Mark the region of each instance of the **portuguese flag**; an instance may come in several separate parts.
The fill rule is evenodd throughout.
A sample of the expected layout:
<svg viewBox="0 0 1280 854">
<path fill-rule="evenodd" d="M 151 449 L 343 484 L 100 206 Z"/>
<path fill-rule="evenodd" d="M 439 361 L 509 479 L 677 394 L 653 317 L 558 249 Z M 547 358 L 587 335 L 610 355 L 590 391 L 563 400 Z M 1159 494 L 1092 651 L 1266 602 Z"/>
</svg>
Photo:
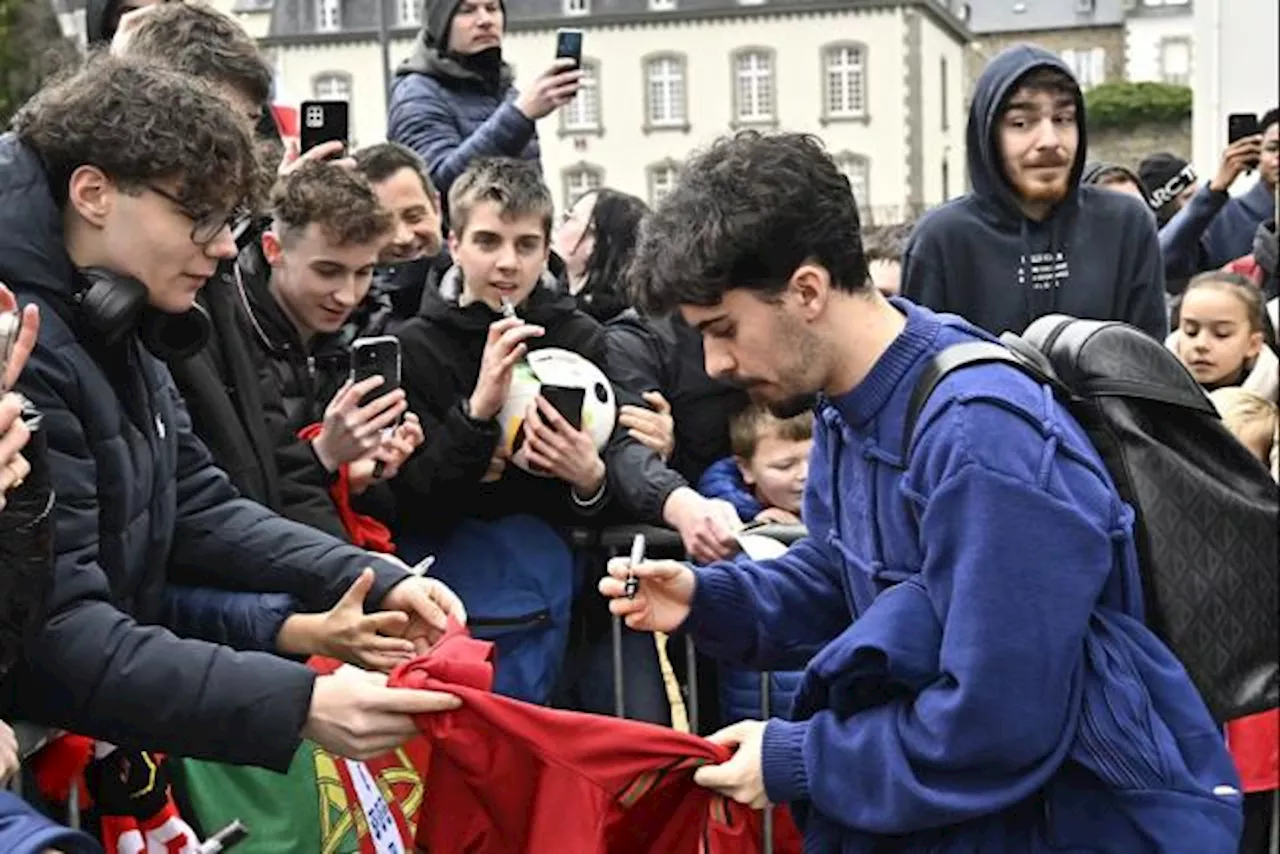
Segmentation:
<svg viewBox="0 0 1280 854">
<path fill-rule="evenodd" d="M 340 758 L 310 741 L 303 741 L 286 773 L 193 760 L 169 760 L 178 786 L 200 830 L 207 837 L 239 818 L 251 835 L 235 847 L 235 854 L 278 854 L 282 852 L 316 852 L 320 854 L 400 854 L 411 852 L 424 796 L 423 776 L 431 753 L 424 739 L 416 738 L 396 751 L 362 763 Z M 322 673 L 336 669 L 336 663 L 312 661 L 311 666 Z"/>
</svg>

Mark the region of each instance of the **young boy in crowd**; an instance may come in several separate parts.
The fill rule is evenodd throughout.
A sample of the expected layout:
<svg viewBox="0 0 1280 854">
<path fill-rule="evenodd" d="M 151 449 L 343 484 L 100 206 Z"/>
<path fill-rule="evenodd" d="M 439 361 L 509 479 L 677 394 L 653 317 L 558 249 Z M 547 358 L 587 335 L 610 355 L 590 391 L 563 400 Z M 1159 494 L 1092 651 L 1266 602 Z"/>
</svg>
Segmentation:
<svg viewBox="0 0 1280 854">
<path fill-rule="evenodd" d="M 730 419 L 730 438 L 733 455 L 712 465 L 700 480 L 699 491 L 707 497 L 724 499 L 732 503 L 744 522 L 754 521 L 793 525 L 801 523 L 801 503 L 808 471 L 808 461 L 813 432 L 813 415 L 809 411 L 789 418 L 779 418 L 760 405 L 750 405 Z"/>
<path fill-rule="evenodd" d="M 813 437 L 813 412 L 804 412 L 788 418 L 779 418 L 759 404 L 751 404 L 730 418 L 730 439 L 733 455 L 712 465 L 699 481 L 699 491 L 705 496 L 729 501 L 737 510 L 742 520 L 792 525 L 801 524 L 801 507 Z M 727 723 L 756 718 L 762 714 L 760 672 L 721 664 L 719 668 L 721 719 Z M 800 670 L 769 673 L 769 709 L 772 714 L 786 715 L 802 674 Z"/>
</svg>

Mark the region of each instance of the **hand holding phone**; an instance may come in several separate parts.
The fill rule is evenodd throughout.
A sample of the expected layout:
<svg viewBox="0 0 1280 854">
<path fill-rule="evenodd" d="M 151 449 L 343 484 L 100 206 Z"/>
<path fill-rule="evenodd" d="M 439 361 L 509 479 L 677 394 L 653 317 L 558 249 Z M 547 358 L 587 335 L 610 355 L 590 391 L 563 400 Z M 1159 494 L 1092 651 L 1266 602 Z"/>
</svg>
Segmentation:
<svg viewBox="0 0 1280 854">
<path fill-rule="evenodd" d="M 1228 116 L 1228 147 L 1238 142 L 1261 134 L 1262 130 L 1259 126 L 1259 119 L 1256 114 L 1248 113 L 1233 113 Z M 1245 162 L 1245 170 L 1250 171 L 1258 167 L 1258 158 L 1254 157 Z"/>
<path fill-rule="evenodd" d="M 349 143 L 349 105 L 347 101 L 331 100 L 310 100 L 301 103 L 300 153 L 304 154 L 310 150 L 326 142 L 341 142 L 344 151 Z"/>
<path fill-rule="evenodd" d="M 531 120 L 536 121 L 545 117 L 574 98 L 579 90 L 582 75 L 581 62 L 583 35 L 581 30 L 562 29 L 557 32 L 556 59 L 552 66 L 539 77 L 530 88 L 522 93 L 516 102 L 517 109 Z"/>
</svg>

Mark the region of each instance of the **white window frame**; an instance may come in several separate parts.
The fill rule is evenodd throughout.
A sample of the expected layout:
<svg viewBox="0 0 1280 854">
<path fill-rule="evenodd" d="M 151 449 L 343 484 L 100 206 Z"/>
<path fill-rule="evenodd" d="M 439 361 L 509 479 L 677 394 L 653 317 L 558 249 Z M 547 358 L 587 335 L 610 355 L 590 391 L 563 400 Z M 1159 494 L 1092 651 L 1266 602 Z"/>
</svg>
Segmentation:
<svg viewBox="0 0 1280 854">
<path fill-rule="evenodd" d="M 345 72 L 331 71 L 333 72 L 323 72 L 314 76 L 312 80 L 312 89 L 313 97 L 317 100 L 326 100 L 351 101 L 353 84 L 352 76 Z"/>
<path fill-rule="evenodd" d="M 1070 48 L 1062 50 L 1059 56 L 1071 70 L 1082 91 L 1105 82 L 1107 74 L 1107 51 L 1103 46 L 1075 49 Z"/>
<path fill-rule="evenodd" d="M 736 124 L 767 124 L 775 121 L 777 111 L 774 55 L 772 51 L 762 47 L 747 47 L 734 52 L 730 58 L 733 65 L 733 94 L 734 116 Z M 743 67 L 747 63 L 752 67 Z"/>
<path fill-rule="evenodd" d="M 688 108 L 687 61 L 682 54 L 664 53 L 644 58 L 645 109 L 645 128 L 686 128 L 688 124 Z"/>
<path fill-rule="evenodd" d="M 1191 39 L 1184 37 L 1163 38 L 1159 43 L 1157 49 L 1160 72 L 1160 77 L 1163 82 L 1178 85 L 1190 85 L 1194 59 L 1193 46 Z M 1167 67 L 1168 52 L 1172 49 L 1179 49 L 1185 52 L 1185 69 L 1179 73 L 1171 73 Z"/>
<path fill-rule="evenodd" d="M 586 15 L 590 13 L 590 0 L 563 0 L 563 9 L 565 16 L 573 17 Z"/>
<path fill-rule="evenodd" d="M 580 162 L 565 169 L 563 173 L 564 203 L 564 210 L 569 211 L 580 197 L 588 192 L 599 189 L 604 186 L 604 174 L 601 168 L 589 163 Z"/>
<path fill-rule="evenodd" d="M 400 26 L 417 26 L 421 25 L 423 0 L 397 0 L 397 24 Z"/>
<path fill-rule="evenodd" d="M 561 108 L 561 130 L 565 133 L 588 133 L 601 131 L 601 111 L 599 63 L 593 60 L 583 59 L 581 68 L 582 76 L 579 89 L 573 100 Z"/>
<path fill-rule="evenodd" d="M 317 31 L 322 32 L 339 32 L 342 27 L 342 0 L 317 0 Z"/>
<path fill-rule="evenodd" d="M 866 119 L 868 111 L 867 61 L 868 53 L 866 45 L 854 42 L 842 42 L 825 46 L 822 55 L 823 85 L 823 98 L 826 119 Z"/>
<path fill-rule="evenodd" d="M 856 202 L 860 221 L 864 226 L 872 222 L 870 193 L 871 173 L 870 159 L 864 155 L 847 152 L 843 152 L 835 157 L 836 164 L 849 183 Z"/>
<path fill-rule="evenodd" d="M 679 164 L 674 161 L 666 161 L 650 166 L 648 170 L 648 186 L 650 207 L 656 207 L 662 200 L 674 187 L 678 176 Z"/>
</svg>

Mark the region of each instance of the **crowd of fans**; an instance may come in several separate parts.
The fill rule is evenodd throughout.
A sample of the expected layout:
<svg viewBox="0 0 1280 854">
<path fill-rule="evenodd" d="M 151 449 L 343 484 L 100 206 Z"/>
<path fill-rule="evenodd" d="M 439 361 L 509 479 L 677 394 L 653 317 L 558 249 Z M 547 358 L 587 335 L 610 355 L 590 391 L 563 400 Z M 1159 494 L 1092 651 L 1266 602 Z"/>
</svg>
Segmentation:
<svg viewBox="0 0 1280 854">
<path fill-rule="evenodd" d="M 0 717 L 88 735 L 104 746 L 285 770 L 304 737 L 341 756 L 370 758 L 415 734 L 414 716 L 456 708 L 452 695 L 387 688 L 385 673 L 431 646 L 452 619 L 502 628 L 498 689 L 537 703 L 612 714 L 614 643 L 620 644 L 628 717 L 672 726 L 665 636 L 693 630 L 704 664 L 695 685 L 704 733 L 759 714 L 761 678 L 743 662 L 774 662 L 767 707 L 785 717 L 811 655 L 827 680 L 856 659 L 819 651 L 875 598 L 863 589 L 793 599 L 752 575 L 736 535 L 755 523 L 806 526 L 831 538 L 795 549 L 787 571 L 812 579 L 856 563 L 823 490 L 853 490 L 830 472 L 879 483 L 897 458 L 871 441 L 852 451 L 872 468 L 846 470 L 836 435 L 853 444 L 901 381 L 865 358 L 878 334 L 902 365 L 929 337 L 963 335 L 931 312 L 953 313 L 990 332 L 1019 331 L 1048 313 L 1126 322 L 1165 343 L 1212 398 L 1232 432 L 1280 479 L 1277 234 L 1280 110 L 1261 117 L 1261 134 L 1231 143 L 1211 181 L 1169 153 L 1129 166 L 1089 162 L 1081 86 L 1055 53 L 1023 45 L 994 58 L 975 85 L 967 136 L 971 191 L 904 225 L 860 226 L 847 183 L 810 138 L 741 134 L 705 152 L 657 209 L 612 188 L 587 192 L 559 213 L 540 171 L 536 123 L 574 99 L 581 74 L 562 59 L 520 92 L 502 55 L 505 10 L 498 0 L 427 0 L 424 29 L 392 88 L 386 141 L 352 152 L 333 142 L 302 153 L 271 131 L 271 74 L 253 40 L 232 20 L 193 0 L 135 9 L 90 4 L 97 53 L 40 91 L 0 141 L 0 310 L 16 317 L 0 405 Z M 986 695 L 958 697 L 960 723 L 932 693 L 909 721 L 876 723 L 885 765 L 867 779 L 900 774 L 915 787 L 898 801 L 832 768 L 793 770 L 801 730 L 739 736 L 763 753 L 762 789 L 713 779 L 707 785 L 748 803 L 809 801 L 813 851 L 906 834 L 935 845 L 937 826 L 966 826 L 975 851 L 1019 850 L 1015 817 L 1070 753 L 1067 682 L 1000 658 L 960 656 L 949 665 Z M 582 533 L 633 522 L 673 528 L 692 562 L 718 568 L 697 578 L 718 602 L 688 624 L 614 602 L 629 627 L 614 641 L 598 554 L 582 549 Z M 1059 797 L 1061 845 L 1104 845 L 1093 833 L 1144 841 L 1149 850 L 1266 851 L 1276 827 L 1274 725 L 1268 773 L 1244 784 L 1243 829 L 1208 808 L 1157 833 L 1155 811 L 1116 831 L 1116 808 Z M 618 425 L 603 445 L 539 396 L 524 415 L 519 465 L 499 417 L 524 358 L 546 346 L 572 351 L 603 369 L 615 389 Z M 1021 501 L 1001 455 L 1018 453 L 991 424 L 968 458 L 931 461 L 978 472 L 952 525 L 963 534 L 991 524 L 978 504 Z M 0 846 L 7 851 L 95 851 L 88 835 L 58 827 L 0 794 Z M 389 334 L 400 342 L 401 384 L 381 395 L 382 379 L 350 380 L 353 341 Z M 953 609 L 1015 633 L 1046 614 L 1016 611 L 1017 589 L 962 602 L 957 581 Z M 1177 739 L 1199 725 L 1202 710 L 1144 709 Z M 785 629 L 752 630 L 727 612 L 753 596 Z M 878 547 L 890 572 L 920 566 L 918 547 L 887 541 Z M 18 772 L 19 749 L 8 725 L 0 726 L 0 778 Z M 1198 746 L 1200 767 L 1160 783 L 1172 789 L 1222 766 L 1213 749 Z M 959 560 L 997 560 L 1003 544 L 948 542 Z M 817 265 L 826 284 L 783 294 L 775 288 Z M 361 667 L 318 676 L 300 660 L 332 658 Z M 906 506 L 871 522 L 907 538 Z M 847 359 L 820 383 L 812 373 L 847 346 Z M 746 320 L 776 301 L 788 320 Z M 1076 484 L 1081 508 L 1103 487 Z M 736 286 L 769 294 L 752 309 Z M 1257 182 L 1240 196 L 1227 193 L 1246 174 Z M 1193 847 L 1160 848 L 1182 832 Z M 836 402 L 813 412 L 818 391 Z"/>
</svg>

